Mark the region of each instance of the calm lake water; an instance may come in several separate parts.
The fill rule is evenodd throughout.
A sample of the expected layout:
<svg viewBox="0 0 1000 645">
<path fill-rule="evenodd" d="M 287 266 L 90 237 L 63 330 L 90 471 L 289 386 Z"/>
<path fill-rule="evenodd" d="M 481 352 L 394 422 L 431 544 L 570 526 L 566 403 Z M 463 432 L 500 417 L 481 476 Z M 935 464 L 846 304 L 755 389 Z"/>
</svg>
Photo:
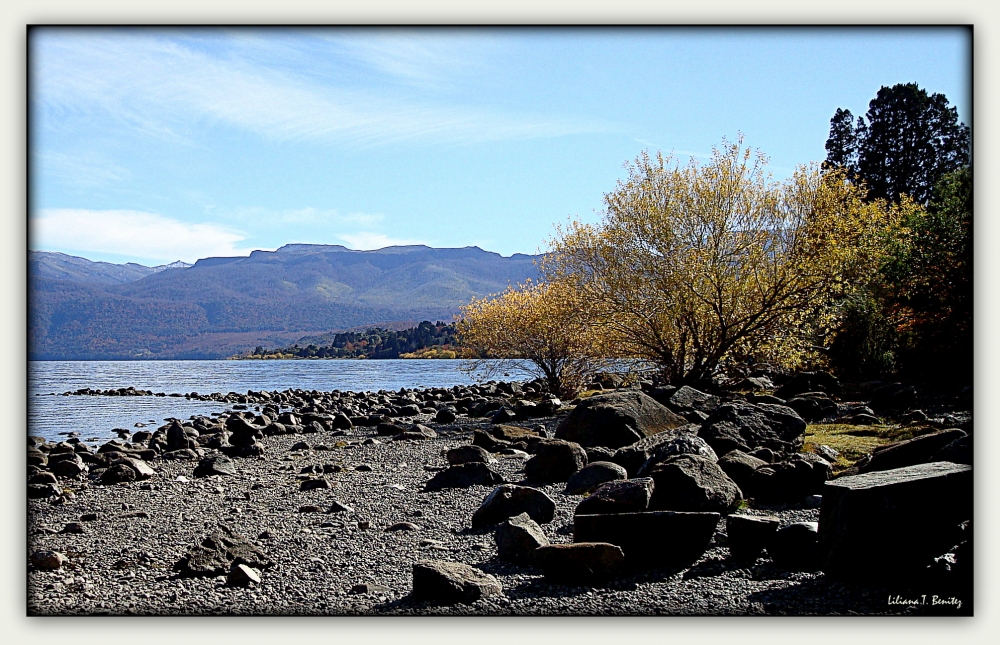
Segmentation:
<svg viewBox="0 0 1000 645">
<path fill-rule="evenodd" d="M 131 386 L 155 392 L 184 394 L 194 392 L 203 394 L 288 389 L 370 391 L 410 388 L 446 387 L 477 382 L 475 377 L 462 370 L 469 361 L 401 359 L 395 360 L 211 361 L 29 361 L 28 406 L 29 434 L 52 440 L 66 438 L 59 433 L 79 432 L 81 440 L 98 439 L 101 443 L 117 436 L 112 430 L 117 427 L 135 431 L 137 423 L 160 425 L 168 416 L 184 419 L 196 414 L 207 414 L 226 409 L 224 404 L 186 400 L 182 398 L 75 396 L 51 396 L 84 388 L 105 389 Z M 522 380 L 532 377 L 516 370 L 508 370 L 505 379 Z"/>
</svg>

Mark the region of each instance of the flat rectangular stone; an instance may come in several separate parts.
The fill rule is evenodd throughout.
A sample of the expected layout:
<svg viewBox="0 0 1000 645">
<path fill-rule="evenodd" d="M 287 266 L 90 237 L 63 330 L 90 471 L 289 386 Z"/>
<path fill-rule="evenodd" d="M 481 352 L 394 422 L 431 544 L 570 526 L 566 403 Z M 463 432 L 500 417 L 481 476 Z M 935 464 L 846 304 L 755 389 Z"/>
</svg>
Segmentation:
<svg viewBox="0 0 1000 645">
<path fill-rule="evenodd" d="M 941 555 L 954 544 L 956 525 L 972 517 L 973 483 L 971 466 L 946 462 L 933 462 L 909 467 L 873 472 L 829 481 L 824 486 L 819 524 L 819 551 L 822 570 L 829 576 L 844 578 L 881 578 L 913 573 L 929 564 L 931 558 Z"/>
<path fill-rule="evenodd" d="M 719 513 L 693 512 L 656 511 L 650 512 L 592 515 L 575 515 L 574 520 L 574 542 L 605 542 L 620 546 L 624 552 L 627 566 L 635 570 L 690 564 L 704 553 L 710 544 L 720 517 Z"/>
</svg>

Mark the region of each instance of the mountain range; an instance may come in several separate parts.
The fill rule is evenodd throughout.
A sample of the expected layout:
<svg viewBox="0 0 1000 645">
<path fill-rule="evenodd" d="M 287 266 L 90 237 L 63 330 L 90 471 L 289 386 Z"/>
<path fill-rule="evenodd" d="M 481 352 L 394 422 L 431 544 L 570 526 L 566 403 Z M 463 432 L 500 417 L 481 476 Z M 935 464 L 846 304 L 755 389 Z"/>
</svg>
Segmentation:
<svg viewBox="0 0 1000 645">
<path fill-rule="evenodd" d="M 474 247 L 438 249 L 420 245 L 389 247 L 372 251 L 354 251 L 338 245 L 289 244 L 274 251 L 254 251 L 247 257 L 206 257 L 191 265 L 180 262 L 150 268 L 136 263 L 114 264 L 44 251 L 29 251 L 29 359 L 36 360 L 220 359 L 258 346 L 283 346 L 305 337 L 369 326 L 400 326 L 425 320 L 450 321 L 470 299 L 503 292 L 506 286 L 537 278 L 536 256 L 517 254 L 506 257 Z"/>
</svg>

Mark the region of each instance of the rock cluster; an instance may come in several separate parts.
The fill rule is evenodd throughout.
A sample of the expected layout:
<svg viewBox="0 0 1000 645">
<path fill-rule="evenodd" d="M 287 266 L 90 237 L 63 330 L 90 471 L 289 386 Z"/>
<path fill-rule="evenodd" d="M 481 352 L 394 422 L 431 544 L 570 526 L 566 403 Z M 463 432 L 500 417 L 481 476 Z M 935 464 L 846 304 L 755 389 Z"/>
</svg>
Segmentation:
<svg viewBox="0 0 1000 645">
<path fill-rule="evenodd" d="M 374 393 L 289 391 L 186 397 L 230 402 L 226 412 L 177 420 L 92 447 L 74 437 L 57 443 L 28 438 L 28 493 L 31 512 L 29 604 L 30 613 L 615 613 L 720 613 L 789 612 L 760 600 L 801 580 L 841 579 L 881 585 L 888 573 L 923 580 L 928 576 L 961 591 L 971 585 L 971 466 L 971 427 L 941 430 L 876 451 L 845 477 L 833 478 L 834 451 L 821 455 L 801 452 L 806 421 L 849 419 L 900 408 L 909 390 L 888 390 L 877 400 L 841 404 L 836 381 L 814 373 L 786 380 L 776 393 L 768 376 L 749 375 L 733 385 L 753 393 L 658 386 L 619 390 L 585 399 L 568 410 L 538 383 L 503 383 Z M 793 612 L 858 611 L 858 598 L 848 594 L 815 607 L 794 604 Z M 886 558 L 870 544 L 907 544 Z M 151 396 L 147 392 L 120 387 L 113 396 Z M 884 606 L 865 605 L 861 611 L 894 613 Z M 126 582 L 120 598 L 103 591 Z"/>
</svg>

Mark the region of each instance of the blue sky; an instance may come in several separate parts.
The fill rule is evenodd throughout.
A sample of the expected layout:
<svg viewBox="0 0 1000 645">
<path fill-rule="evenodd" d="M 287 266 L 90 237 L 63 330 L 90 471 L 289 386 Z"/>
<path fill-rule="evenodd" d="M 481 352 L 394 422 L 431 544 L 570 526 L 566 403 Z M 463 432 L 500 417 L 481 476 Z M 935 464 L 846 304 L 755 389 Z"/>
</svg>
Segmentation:
<svg viewBox="0 0 1000 645">
<path fill-rule="evenodd" d="M 625 173 L 623 165 L 646 148 L 704 159 L 714 146 L 743 134 L 745 143 L 768 154 L 775 178 L 785 178 L 796 165 L 824 159 L 830 117 L 839 106 L 863 115 L 880 86 L 910 81 L 946 95 L 966 123 L 970 122 L 967 32 L 948 28 L 698 29 L 48 29 L 33 30 L 30 41 L 31 171 L 30 246 L 34 249 L 58 251 L 97 260 L 154 264 L 218 255 L 241 255 L 290 243 L 342 244 L 359 250 L 418 243 L 439 247 L 477 246 L 506 255 L 542 251 L 556 224 L 571 217 L 596 222 L 604 196 Z"/>
</svg>

